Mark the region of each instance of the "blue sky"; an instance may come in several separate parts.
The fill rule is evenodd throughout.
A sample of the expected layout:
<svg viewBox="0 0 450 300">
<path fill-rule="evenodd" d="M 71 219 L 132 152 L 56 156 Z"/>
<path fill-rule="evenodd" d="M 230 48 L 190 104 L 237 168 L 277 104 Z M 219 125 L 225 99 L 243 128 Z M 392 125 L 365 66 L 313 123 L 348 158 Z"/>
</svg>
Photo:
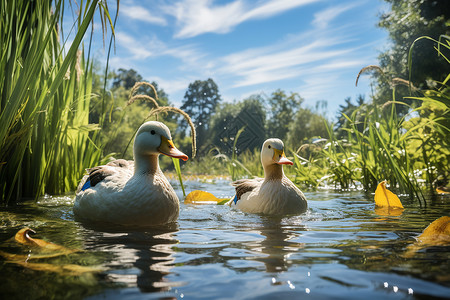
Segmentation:
<svg viewBox="0 0 450 300">
<path fill-rule="evenodd" d="M 355 88 L 355 80 L 359 70 L 365 66 L 378 63 L 376 56 L 387 47 L 387 32 L 376 27 L 380 14 L 387 9 L 386 3 L 378 0 L 242 0 L 219 1 L 207 0 L 153 1 L 121 0 L 120 4 L 119 17 L 116 27 L 116 50 L 109 62 L 113 69 L 134 69 L 148 81 L 155 81 L 167 93 L 172 104 L 180 106 L 189 83 L 210 78 L 216 82 L 224 101 L 242 100 L 253 94 L 263 93 L 269 95 L 277 89 L 299 93 L 305 100 L 303 106 L 314 107 L 317 101 L 326 100 L 328 104 L 327 113 L 328 117 L 334 118 L 339 105 L 348 97 L 354 99 L 360 94 L 370 95 L 370 79 L 365 75 Z M 96 43 L 95 58 L 104 63 L 106 55 L 99 36 Z M 96 24 L 95 29 L 100 32 L 101 24 Z"/>
</svg>

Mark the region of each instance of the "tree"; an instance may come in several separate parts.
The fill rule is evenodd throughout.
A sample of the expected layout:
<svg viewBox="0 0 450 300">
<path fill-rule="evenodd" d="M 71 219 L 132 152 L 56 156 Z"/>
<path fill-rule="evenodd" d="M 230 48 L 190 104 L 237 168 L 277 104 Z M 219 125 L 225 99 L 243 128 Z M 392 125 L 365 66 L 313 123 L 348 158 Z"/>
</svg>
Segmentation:
<svg viewBox="0 0 450 300">
<path fill-rule="evenodd" d="M 113 81 L 113 88 L 119 88 L 117 87 L 122 86 L 127 90 L 132 88 L 136 82 L 139 82 L 143 80 L 142 76 L 139 74 L 133 69 L 126 70 L 126 69 L 121 68 L 117 71 L 119 72 L 114 76 Z"/>
<path fill-rule="evenodd" d="M 328 120 L 322 115 L 310 109 L 306 108 L 300 108 L 295 115 L 294 120 L 289 125 L 289 131 L 287 135 L 286 144 L 291 147 L 298 148 L 303 143 L 310 140 L 312 138 L 322 138 L 328 136 L 327 125 L 329 126 Z"/>
<path fill-rule="evenodd" d="M 349 123 L 348 119 L 344 115 L 344 113 L 347 117 L 351 117 L 354 112 L 359 109 L 362 109 L 365 100 L 363 95 L 359 95 L 356 101 L 356 105 L 353 104 L 350 97 L 345 98 L 345 105 L 339 105 L 339 109 L 336 117 L 338 120 L 334 129 L 336 133 L 339 138 L 344 138 L 348 132 L 343 128 L 349 128 Z M 357 125 L 361 133 L 363 129 L 362 117 L 364 115 L 360 113 L 360 117 L 356 118 L 362 122 Z M 363 112 L 366 112 L 367 109 L 363 109 Z"/>
<path fill-rule="evenodd" d="M 248 149 L 250 150 L 259 149 L 265 140 L 265 121 L 266 113 L 264 109 L 262 96 L 254 95 L 240 102 L 234 103 L 226 103 L 217 107 L 216 112 L 211 121 L 211 125 L 209 133 L 210 143 L 220 149 L 220 151 L 229 155 L 235 150 L 240 153 Z M 245 129 L 241 134 L 236 144 L 237 149 L 233 149 L 234 141 L 238 131 L 245 126 Z"/>
<path fill-rule="evenodd" d="M 211 117 L 221 99 L 217 84 L 210 78 L 205 81 L 198 80 L 190 84 L 185 94 L 181 109 L 185 111 L 189 115 L 196 126 L 197 136 L 197 143 L 199 150 L 204 146 L 207 137 L 206 134 L 208 131 Z M 184 133 L 188 126 L 183 117 L 180 121 L 180 127 Z"/>
<path fill-rule="evenodd" d="M 392 46 L 391 48 L 379 56 L 380 66 L 390 77 L 399 77 L 405 79 L 409 79 L 408 58 L 409 50 L 413 42 L 418 38 L 422 36 L 428 36 L 438 40 L 440 35 L 450 33 L 450 6 L 447 1 L 443 0 L 439 1 L 433 0 L 384 0 L 391 4 L 391 10 L 380 17 L 379 27 L 384 28 L 388 31 Z M 412 73 L 411 80 L 416 87 L 429 88 L 429 79 L 443 81 L 449 72 L 448 65 L 442 56 L 438 56 L 436 50 L 432 47 L 437 45 L 428 40 L 421 40 L 415 44 L 412 53 Z M 376 98 L 377 102 L 383 103 L 391 99 L 392 95 L 391 85 L 379 76 L 378 79 L 379 84 Z M 396 99 L 401 101 L 404 96 L 409 96 L 409 89 L 406 87 L 396 87 Z M 449 57 L 449 51 L 441 48 L 446 56 Z"/>
<path fill-rule="evenodd" d="M 273 93 L 267 100 L 270 107 L 269 117 L 267 123 L 267 131 L 270 137 L 285 139 L 289 130 L 289 126 L 292 122 L 296 113 L 304 100 L 300 95 L 296 93 L 291 93 L 288 97 L 285 92 L 279 89 Z"/>
</svg>

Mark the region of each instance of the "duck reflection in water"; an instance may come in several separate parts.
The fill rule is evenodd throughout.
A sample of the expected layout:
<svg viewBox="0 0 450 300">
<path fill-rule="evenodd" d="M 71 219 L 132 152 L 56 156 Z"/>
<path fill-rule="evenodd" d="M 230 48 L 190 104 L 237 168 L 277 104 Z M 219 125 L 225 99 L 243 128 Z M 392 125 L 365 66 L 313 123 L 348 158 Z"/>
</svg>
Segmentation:
<svg viewBox="0 0 450 300">
<path fill-rule="evenodd" d="M 166 291 L 179 284 L 175 282 L 171 282 L 164 278 L 169 274 L 174 264 L 173 250 L 172 246 L 180 241 L 173 238 L 173 234 L 178 231 L 178 227 L 175 223 L 157 228 L 148 228 L 143 231 L 132 231 L 128 232 L 112 231 L 92 231 L 88 232 L 85 240 L 86 250 L 107 252 L 113 256 L 106 265 L 108 269 L 106 276 L 108 281 L 129 287 L 138 287 L 141 292 L 155 292 Z"/>
<path fill-rule="evenodd" d="M 265 256 L 256 257 L 254 260 L 265 263 L 266 272 L 275 273 L 286 271 L 294 263 L 288 258 L 293 254 L 298 252 L 304 248 L 304 244 L 292 241 L 298 239 L 301 235 L 300 231 L 305 231 L 307 230 L 305 225 L 299 224 L 298 218 L 287 219 L 289 224 L 284 224 L 284 219 L 269 217 L 263 217 L 262 227 L 256 232 L 265 237 L 266 238 L 259 242 L 254 242 L 250 244 L 250 249 L 253 251 L 259 252 Z"/>
</svg>

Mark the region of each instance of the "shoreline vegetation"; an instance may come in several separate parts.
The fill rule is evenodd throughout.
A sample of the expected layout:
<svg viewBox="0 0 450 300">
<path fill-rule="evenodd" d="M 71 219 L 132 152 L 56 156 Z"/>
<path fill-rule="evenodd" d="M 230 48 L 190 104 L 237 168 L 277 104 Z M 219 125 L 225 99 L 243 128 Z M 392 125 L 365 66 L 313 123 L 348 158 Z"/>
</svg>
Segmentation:
<svg viewBox="0 0 450 300">
<path fill-rule="evenodd" d="M 450 73 L 418 82 L 415 77 L 418 71 L 416 55 L 425 48 L 439 59 L 439 67 L 447 71 L 450 64 L 450 36 L 443 34 L 433 37 L 423 35 L 414 39 L 403 56 L 407 65 L 382 59 L 379 66 L 366 66 L 355 77 L 357 85 L 360 76 L 371 75 L 374 92 L 367 103 L 362 95 L 354 105 L 349 97 L 338 113 L 335 125 L 320 111 L 326 103 L 319 103 L 315 109 L 302 106 L 303 98 L 298 94 L 276 90 L 270 95 L 253 95 L 241 101 L 222 103 L 218 87 L 212 79 L 196 81 L 189 85 L 181 108 L 163 109 L 172 106 L 169 97 L 157 83 L 135 84 L 146 80 L 134 70 L 109 70 L 108 62 L 119 6 L 112 19 L 106 2 L 93 0 L 85 2 L 73 24 L 74 38 L 69 46 L 62 27 L 65 1 L 7 1 L 1 8 L 2 24 L 0 32 L 4 41 L 1 45 L 0 70 L 0 204 L 5 205 L 31 197 L 37 198 L 45 194 L 56 195 L 74 191 L 86 168 L 106 163 L 111 157 L 133 159 L 128 146 L 140 124 L 147 120 L 157 118 L 168 126 L 180 142 L 177 146 L 191 157 L 198 147 L 198 157 L 180 165 L 168 160 L 161 160 L 162 168 L 176 175 L 182 185 L 182 178 L 203 178 L 209 180 L 216 176 L 233 180 L 240 178 L 262 176 L 259 151 L 263 140 L 269 137 L 282 138 L 287 146 L 287 154 L 295 164 L 284 171 L 299 187 L 313 190 L 318 188 L 357 189 L 373 192 L 380 181 L 387 180 L 395 193 L 407 195 L 426 206 L 425 198 L 436 195 L 436 188 L 446 187 L 450 176 Z M 91 44 L 85 44 L 95 13 L 100 12 L 104 33 L 109 27 L 111 38 L 106 67 L 102 67 L 90 57 Z M 388 23 L 398 8 L 393 0 L 392 14 L 379 22 L 390 31 L 401 30 Z M 197 147 L 192 146 L 188 132 L 197 131 Z M 179 114 L 181 110 L 192 118 L 191 122 Z M 401 69 L 404 78 L 400 78 L 394 66 Z"/>
</svg>

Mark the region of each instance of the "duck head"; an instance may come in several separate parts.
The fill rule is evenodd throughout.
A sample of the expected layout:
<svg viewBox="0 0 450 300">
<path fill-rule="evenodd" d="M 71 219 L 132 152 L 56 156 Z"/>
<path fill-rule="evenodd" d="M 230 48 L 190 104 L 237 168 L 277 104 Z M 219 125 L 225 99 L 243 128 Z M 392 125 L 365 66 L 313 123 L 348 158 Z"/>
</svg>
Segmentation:
<svg viewBox="0 0 450 300">
<path fill-rule="evenodd" d="M 160 122 L 154 121 L 150 121 L 141 125 L 136 135 L 134 143 L 134 153 L 135 159 L 139 157 L 150 156 L 157 156 L 161 154 L 171 157 L 181 159 L 185 161 L 188 160 L 188 156 L 179 150 L 174 146 L 169 128 L 164 124 Z"/>
<path fill-rule="evenodd" d="M 293 165 L 293 162 L 286 158 L 284 151 L 284 146 L 283 142 L 279 139 L 275 138 L 270 138 L 272 139 L 267 139 L 264 143 L 262 147 L 261 154 L 261 160 L 263 167 L 267 167 L 271 165 Z"/>
</svg>

